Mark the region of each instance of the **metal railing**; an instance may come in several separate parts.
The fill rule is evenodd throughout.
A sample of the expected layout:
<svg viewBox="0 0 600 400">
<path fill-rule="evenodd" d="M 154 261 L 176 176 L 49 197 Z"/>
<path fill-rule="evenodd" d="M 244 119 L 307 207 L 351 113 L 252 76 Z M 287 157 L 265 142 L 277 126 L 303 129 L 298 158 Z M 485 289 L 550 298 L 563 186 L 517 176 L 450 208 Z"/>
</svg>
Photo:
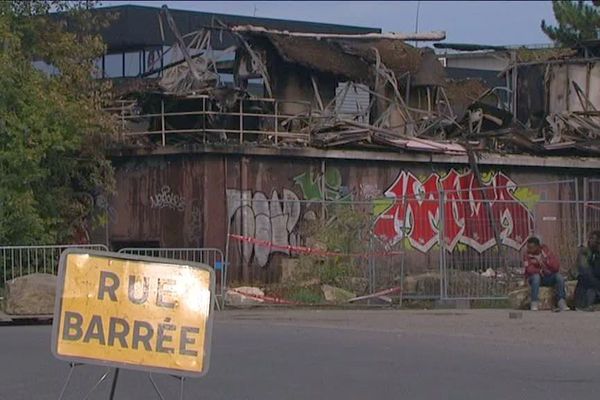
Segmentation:
<svg viewBox="0 0 600 400">
<path fill-rule="evenodd" d="M 235 105 L 226 110 L 220 110 L 215 103 L 215 98 L 203 95 L 185 97 L 185 101 L 196 101 L 197 111 L 165 112 L 165 98 L 161 98 L 159 112 L 143 113 L 130 101 L 117 101 L 116 106 L 105 109 L 117 117 L 119 121 L 119 132 L 124 140 L 139 137 L 159 137 L 163 147 L 176 135 L 196 135 L 204 144 L 215 138 L 222 139 L 224 134 L 228 140 L 239 143 L 257 138 L 261 141 L 277 145 L 283 142 L 292 141 L 303 143 L 309 143 L 310 134 L 308 128 L 312 116 L 310 102 L 281 100 L 265 98 L 252 98 L 236 100 Z M 300 111 L 293 113 L 283 111 L 291 105 Z"/>
<path fill-rule="evenodd" d="M 227 275 L 227 266 L 224 261 L 223 253 L 220 249 L 212 248 L 123 248 L 118 251 L 119 253 L 142 256 L 153 257 L 194 262 L 205 264 L 213 268 L 217 276 L 217 296 L 222 298 L 226 289 Z"/>
<path fill-rule="evenodd" d="M 586 240 L 590 232 L 600 230 L 600 179 L 596 178 L 584 178 L 583 199 L 583 232 L 584 240 Z"/>
<path fill-rule="evenodd" d="M 55 245 L 33 246 L 4 246 L 0 247 L 0 258 L 2 265 L 2 285 L 5 285 L 7 281 L 25 275 L 36 273 L 46 273 L 56 275 L 58 271 L 58 265 L 61 253 L 66 249 L 71 248 L 79 248 L 93 250 L 108 251 L 107 246 L 100 244 L 92 244 L 88 245 Z"/>
</svg>

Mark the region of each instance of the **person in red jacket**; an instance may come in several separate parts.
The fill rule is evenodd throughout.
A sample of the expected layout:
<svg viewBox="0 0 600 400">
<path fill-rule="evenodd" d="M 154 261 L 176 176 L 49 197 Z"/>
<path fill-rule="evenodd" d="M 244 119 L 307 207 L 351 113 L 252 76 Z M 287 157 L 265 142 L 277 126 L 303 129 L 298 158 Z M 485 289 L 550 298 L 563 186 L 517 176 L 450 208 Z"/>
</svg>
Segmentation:
<svg viewBox="0 0 600 400">
<path fill-rule="evenodd" d="M 532 311 L 537 311 L 539 307 L 539 290 L 540 286 L 555 286 L 558 299 L 558 306 L 560 311 L 568 310 L 565 299 L 566 295 L 565 279 L 560 273 L 560 264 L 558 258 L 546 245 L 542 245 L 540 241 L 537 237 L 532 237 L 527 240 L 526 251 L 523 258 L 523 263 L 525 272 L 525 276 L 529 283 L 531 288 L 531 305 L 530 307 Z"/>
</svg>

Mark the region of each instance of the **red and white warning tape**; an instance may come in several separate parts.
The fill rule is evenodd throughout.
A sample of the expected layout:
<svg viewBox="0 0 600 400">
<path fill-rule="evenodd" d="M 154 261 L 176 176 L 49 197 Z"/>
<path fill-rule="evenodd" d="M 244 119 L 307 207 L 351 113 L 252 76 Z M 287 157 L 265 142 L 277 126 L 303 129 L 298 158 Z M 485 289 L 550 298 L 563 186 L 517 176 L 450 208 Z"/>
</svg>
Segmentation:
<svg viewBox="0 0 600 400">
<path fill-rule="evenodd" d="M 231 291 L 241 295 L 252 299 L 261 301 L 273 304 L 296 305 L 301 305 L 301 303 L 285 300 L 281 298 L 261 295 L 257 295 L 251 294 L 234 289 L 228 289 Z"/>
<path fill-rule="evenodd" d="M 367 295 L 356 297 L 353 298 L 349 300 L 350 303 L 362 300 L 365 300 L 375 298 L 384 298 L 388 296 L 393 294 L 397 294 L 402 292 L 402 288 L 400 287 L 395 287 L 391 288 L 374 293 Z M 391 298 L 390 301 L 391 303 Z"/>
<path fill-rule="evenodd" d="M 229 237 L 235 240 L 255 244 L 253 245 L 268 247 L 272 250 L 288 251 L 288 252 L 292 253 L 321 256 L 332 256 L 355 257 L 360 257 L 364 258 L 371 257 L 384 257 L 404 254 L 401 252 L 382 252 L 360 253 L 348 253 L 334 252 L 313 248 L 301 246 L 281 245 L 276 244 L 270 241 L 258 239 L 252 237 L 230 234 Z"/>
<path fill-rule="evenodd" d="M 276 297 L 262 295 L 250 294 L 233 288 L 228 290 L 236 293 L 246 297 L 252 299 L 260 301 L 271 304 L 294 305 L 307 305 L 304 303 L 291 301 Z M 355 297 L 349 300 L 349 303 L 351 303 L 362 300 L 366 300 L 376 298 L 380 298 L 384 299 L 388 297 L 387 296 L 401 293 L 402 289 L 401 287 L 394 287 L 367 295 Z M 391 302 L 391 298 L 389 301 Z"/>
</svg>

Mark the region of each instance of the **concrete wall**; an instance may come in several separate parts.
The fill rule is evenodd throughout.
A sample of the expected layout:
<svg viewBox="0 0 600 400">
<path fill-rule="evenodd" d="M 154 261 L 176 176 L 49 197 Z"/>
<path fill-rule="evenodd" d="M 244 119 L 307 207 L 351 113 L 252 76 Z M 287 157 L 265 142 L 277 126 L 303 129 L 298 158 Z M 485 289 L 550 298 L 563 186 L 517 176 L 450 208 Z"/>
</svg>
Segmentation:
<svg viewBox="0 0 600 400">
<path fill-rule="evenodd" d="M 112 246 L 213 247 L 225 249 L 227 231 L 284 246 L 308 244 L 298 229 L 303 221 L 321 217 L 321 201 L 349 200 L 374 202 L 355 206 L 358 210 L 369 214 L 373 232 L 379 242 L 406 249 L 409 255 L 407 269 L 425 270 L 437 267 L 439 236 L 436 232 L 440 216 L 438 187 L 457 191 L 444 206 L 444 222 L 447 230 L 444 245 L 449 254 L 476 256 L 493 252 L 494 238 L 481 194 L 485 191 L 488 200 L 492 200 L 492 213 L 496 216 L 506 249 L 516 258 L 529 234 L 537 234 L 553 246 L 576 246 L 578 238 L 575 208 L 572 204 L 547 203 L 551 200 L 575 200 L 575 186 L 568 182 L 557 184 L 549 183 L 595 175 L 595 170 L 481 165 L 485 188 L 480 187 L 466 164 L 449 161 L 445 163 L 375 160 L 363 151 L 365 160 L 315 158 L 300 154 L 283 156 L 272 151 L 272 155 L 252 155 L 213 153 L 133 156 L 116 158 L 117 172 L 117 192 L 111 204 L 109 238 Z M 281 259 L 287 257 L 286 252 L 273 250 L 266 246 L 235 242 L 230 245 L 231 280 L 272 282 L 279 280 Z M 527 186 L 540 181 L 543 185 Z"/>
</svg>

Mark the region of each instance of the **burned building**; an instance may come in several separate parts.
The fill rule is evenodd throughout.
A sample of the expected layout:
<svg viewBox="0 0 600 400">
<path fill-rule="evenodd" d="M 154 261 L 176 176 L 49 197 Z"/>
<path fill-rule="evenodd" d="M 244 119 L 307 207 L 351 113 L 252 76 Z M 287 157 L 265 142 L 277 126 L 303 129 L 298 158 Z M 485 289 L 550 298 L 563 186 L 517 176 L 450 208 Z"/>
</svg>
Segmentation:
<svg viewBox="0 0 600 400">
<path fill-rule="evenodd" d="M 396 277 L 445 270 L 449 281 L 457 270 L 479 273 L 489 269 L 506 271 L 519 265 L 520 251 L 529 236 L 539 235 L 550 245 L 567 249 L 562 253 L 566 266 L 586 233 L 600 222 L 592 208 L 582 207 L 581 200 L 598 201 L 590 185 L 600 163 L 588 150 L 556 149 L 545 125 L 532 122 L 536 107 L 541 110 L 537 120 L 547 119 L 546 94 L 523 89 L 524 85 L 539 85 L 539 71 L 527 76 L 528 65 L 513 64 L 500 79 L 508 85 L 494 88 L 475 80 L 451 81 L 431 48 L 410 46 L 409 42 L 443 40 L 444 33 L 400 34 L 371 29 L 251 20 L 232 20 L 223 15 L 187 25 L 171 10 L 154 11 L 163 54 L 171 54 L 167 63 L 115 83 L 116 101 L 109 107 L 120 129 L 111 152 L 117 175 L 117 190 L 106 210 L 110 224 L 96 237 L 114 247 L 216 247 L 226 252 L 230 282 L 278 282 L 285 273 L 286 266 L 301 250 L 318 246 L 302 228 L 308 221 L 328 219 L 331 204 L 350 204 L 366 216 L 369 245 L 373 254 L 389 254 L 385 261 L 371 261 L 388 275 L 373 288 L 392 286 Z M 581 82 L 584 93 L 591 94 L 591 88 Z M 561 132 L 561 142 L 570 136 Z"/>
</svg>

